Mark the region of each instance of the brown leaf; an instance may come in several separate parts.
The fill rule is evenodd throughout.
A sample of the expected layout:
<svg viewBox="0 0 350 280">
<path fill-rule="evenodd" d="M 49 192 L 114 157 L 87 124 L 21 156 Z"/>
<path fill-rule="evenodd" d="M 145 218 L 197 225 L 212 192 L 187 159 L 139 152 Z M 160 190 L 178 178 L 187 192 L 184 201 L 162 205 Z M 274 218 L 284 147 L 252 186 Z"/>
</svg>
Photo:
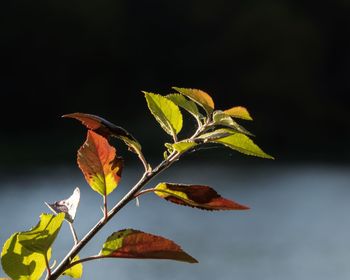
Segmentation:
<svg viewBox="0 0 350 280">
<path fill-rule="evenodd" d="M 226 199 L 222 197 L 213 189 L 208 186 L 198 185 L 191 185 L 168 183 L 161 183 L 156 186 L 155 190 L 155 194 L 162 198 L 174 203 L 178 204 L 197 208 L 205 210 L 245 210 L 249 209 L 249 207 L 239 204 L 231 200 Z"/>
<path fill-rule="evenodd" d="M 114 258 L 125 258 L 148 259 L 167 259 L 192 263 L 198 263 L 198 261 L 183 251 L 179 245 L 168 239 L 155 235 L 132 229 L 124 229 L 114 233 L 107 238 L 100 253 L 100 256 Z"/>
</svg>

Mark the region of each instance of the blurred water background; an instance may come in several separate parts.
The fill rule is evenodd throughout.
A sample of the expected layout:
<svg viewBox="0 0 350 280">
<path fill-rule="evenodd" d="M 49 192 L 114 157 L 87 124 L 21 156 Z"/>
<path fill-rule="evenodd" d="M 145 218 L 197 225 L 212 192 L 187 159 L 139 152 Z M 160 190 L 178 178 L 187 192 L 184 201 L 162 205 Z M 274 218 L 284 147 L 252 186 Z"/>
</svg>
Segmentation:
<svg viewBox="0 0 350 280">
<path fill-rule="evenodd" d="M 182 245 L 183 249 L 199 260 L 199 264 L 192 265 L 178 262 L 149 260 L 105 260 L 85 264 L 83 279 L 118 279 L 122 280 L 151 279 L 212 279 L 279 280 L 316 279 L 320 280 L 337 279 L 350 279 L 350 243 L 349 239 L 350 227 L 349 215 L 350 211 L 349 197 L 350 167 L 321 164 L 291 165 L 279 165 L 269 164 L 246 166 L 241 167 L 233 163 L 221 164 L 214 161 L 200 164 L 179 164 L 156 179 L 156 181 L 165 181 L 206 184 L 215 188 L 221 195 L 251 207 L 250 211 L 224 212 L 209 212 L 171 204 L 150 194 L 141 198 L 139 208 L 132 202 L 114 219 L 80 255 L 87 256 L 98 253 L 104 241 L 111 232 L 126 228 L 133 228 L 160 235 L 171 239 Z M 54 170 L 42 168 L 32 175 L 2 178 L 2 194 L 0 198 L 1 227 L 0 240 L 1 245 L 14 231 L 25 230 L 36 224 L 41 212 L 49 212 L 43 202 L 52 202 L 69 196 L 76 185 L 81 187 L 81 202 L 77 214 L 75 225 L 80 238 L 101 216 L 101 198 L 89 188 L 77 168 L 60 167 Z M 137 167 L 126 168 L 120 187 L 111 196 L 110 202 L 118 200 L 136 180 L 139 172 Z M 67 225 L 64 225 L 54 247 L 54 259 L 63 257 L 73 242 Z"/>
</svg>

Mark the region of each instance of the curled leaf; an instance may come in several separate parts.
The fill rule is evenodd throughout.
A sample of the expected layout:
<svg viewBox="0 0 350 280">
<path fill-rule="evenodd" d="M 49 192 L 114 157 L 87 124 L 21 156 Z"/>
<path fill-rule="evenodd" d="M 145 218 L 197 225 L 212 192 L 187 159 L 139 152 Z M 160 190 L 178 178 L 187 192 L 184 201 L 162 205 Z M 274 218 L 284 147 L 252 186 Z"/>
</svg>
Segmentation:
<svg viewBox="0 0 350 280">
<path fill-rule="evenodd" d="M 183 251 L 180 246 L 172 241 L 160 236 L 155 235 L 132 229 L 125 229 L 114 233 L 107 238 L 100 253 L 100 256 L 111 258 L 125 258 L 148 259 L 167 259 L 191 263 L 195 263 L 199 262 Z"/>
<path fill-rule="evenodd" d="M 74 190 L 74 191 L 72 195 L 68 198 L 64 200 L 57 201 L 51 204 L 45 202 L 46 205 L 56 214 L 61 213 L 61 212 L 65 213 L 65 218 L 68 222 L 73 223 L 79 203 L 80 199 L 80 191 L 78 187 Z"/>
<path fill-rule="evenodd" d="M 173 87 L 173 89 L 185 96 L 189 98 L 202 107 L 203 107 L 206 112 L 208 116 L 213 112 L 215 106 L 213 100 L 209 94 L 201 90 L 197 89 L 185 88 Z"/>
<path fill-rule="evenodd" d="M 85 177 L 86 180 L 93 190 L 104 196 L 110 194 L 117 186 L 120 180 L 123 167 L 123 160 L 119 157 L 117 157 L 115 148 L 109 145 L 108 141 L 100 135 L 90 130 L 88 130 L 87 138 L 83 146 L 79 149 L 77 158 L 78 164 Z"/>
<path fill-rule="evenodd" d="M 237 118 L 243 119 L 246 120 L 253 120 L 248 111 L 245 107 L 239 106 L 235 106 L 237 107 L 233 107 L 224 111 L 224 113 L 232 117 Z"/>
<path fill-rule="evenodd" d="M 176 135 L 182 130 L 183 120 L 182 115 L 178 106 L 174 102 L 167 98 L 158 94 L 143 92 L 145 96 L 149 109 L 155 118 L 166 132 L 167 133 L 172 136 Z"/>
<path fill-rule="evenodd" d="M 66 270 L 63 274 L 64 275 L 69 276 L 69 277 L 77 279 L 82 277 L 83 271 L 83 267 L 82 263 L 79 263 L 75 265 Z M 71 262 L 72 263 L 79 260 L 80 259 L 78 255 L 76 256 L 75 256 Z"/>
<path fill-rule="evenodd" d="M 184 140 L 182 141 L 181 141 L 171 144 L 172 149 L 175 150 L 181 154 L 198 145 L 196 142 L 189 140 Z"/>
<path fill-rule="evenodd" d="M 249 209 L 248 207 L 222 197 L 213 189 L 208 186 L 198 185 L 191 185 L 168 183 L 159 183 L 155 188 L 155 194 L 158 196 L 176 204 L 178 204 L 197 208 L 205 210 L 244 210 Z"/>
<path fill-rule="evenodd" d="M 247 155 L 255 156 L 270 159 L 274 159 L 273 157 L 267 154 L 260 148 L 247 136 L 241 133 L 235 133 L 235 134 L 222 138 L 221 138 L 210 142 L 217 143 L 218 143 L 226 146 L 232 149 Z"/>
<path fill-rule="evenodd" d="M 71 113 L 73 114 L 68 114 L 61 116 L 67 118 L 73 118 L 78 120 L 89 129 L 105 137 L 105 138 L 109 138 L 110 136 L 121 139 L 134 153 L 141 154 L 141 146 L 137 140 L 127 131 L 123 128 L 112 123 L 98 116 L 90 114 L 82 113 Z"/>
</svg>

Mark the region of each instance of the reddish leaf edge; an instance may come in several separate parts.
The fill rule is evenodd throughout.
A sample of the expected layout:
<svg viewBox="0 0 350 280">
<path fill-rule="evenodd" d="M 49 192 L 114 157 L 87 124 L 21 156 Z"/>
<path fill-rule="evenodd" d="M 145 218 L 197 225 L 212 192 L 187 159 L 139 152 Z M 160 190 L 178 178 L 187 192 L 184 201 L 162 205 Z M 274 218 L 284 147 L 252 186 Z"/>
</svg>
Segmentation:
<svg viewBox="0 0 350 280">
<path fill-rule="evenodd" d="M 178 202 L 175 200 L 171 200 L 171 198 L 167 197 L 168 198 L 160 197 L 168 201 L 178 205 L 191 207 L 192 208 L 196 208 L 201 210 L 214 211 L 239 211 L 248 210 L 252 209 L 248 206 L 241 204 L 229 199 L 227 199 L 223 197 L 219 194 L 212 188 L 208 186 L 204 186 L 202 187 L 207 187 L 214 191 L 223 202 L 229 203 L 232 207 L 224 207 L 220 208 L 211 206 L 207 204 L 203 204 L 197 203 L 191 200 L 181 197 L 170 191 L 159 189 L 154 188 L 145 190 L 140 193 L 140 194 L 148 192 L 153 192 L 156 196 L 155 192 L 162 192 L 170 195 L 176 199 L 181 201 L 185 203 L 182 203 Z M 191 187 L 193 185 L 190 185 L 174 183 L 165 183 L 168 184 L 172 184 Z"/>
</svg>

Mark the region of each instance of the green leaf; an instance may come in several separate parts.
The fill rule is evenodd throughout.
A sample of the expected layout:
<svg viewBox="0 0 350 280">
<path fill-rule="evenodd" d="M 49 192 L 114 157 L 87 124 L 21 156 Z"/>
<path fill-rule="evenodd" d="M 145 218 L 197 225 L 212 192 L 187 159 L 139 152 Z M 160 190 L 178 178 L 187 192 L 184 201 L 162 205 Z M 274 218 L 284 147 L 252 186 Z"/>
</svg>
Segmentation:
<svg viewBox="0 0 350 280">
<path fill-rule="evenodd" d="M 40 279 L 46 269 L 46 264 L 45 257 L 42 253 L 34 252 L 22 246 L 18 240 L 18 232 L 12 235 L 5 243 L 1 255 L 1 259 L 2 267 L 5 273 L 10 276 L 12 280 L 36 280 Z M 47 253 L 48 260 L 51 256 L 51 249 L 49 249 Z"/>
<path fill-rule="evenodd" d="M 196 142 L 189 140 L 182 140 L 184 141 L 177 142 L 173 144 L 172 143 L 172 148 L 181 154 L 194 147 L 198 145 Z"/>
<path fill-rule="evenodd" d="M 79 263 L 75 265 L 66 270 L 63 274 L 64 275 L 69 276 L 69 277 L 77 279 L 82 277 L 83 271 L 83 267 L 82 263 Z M 75 256 L 71 262 L 72 263 L 79 260 L 80 259 L 78 255 L 76 256 Z"/>
<path fill-rule="evenodd" d="M 213 119 L 214 125 L 219 125 L 228 127 L 235 130 L 238 132 L 252 136 L 255 136 L 247 130 L 236 122 L 228 115 L 223 112 L 224 111 L 216 110 L 213 114 Z"/>
<path fill-rule="evenodd" d="M 146 95 L 145 96 L 148 106 L 151 112 L 156 119 L 164 130 L 171 136 L 177 135 L 182 129 L 183 121 L 182 115 L 178 106 L 174 102 L 163 96 L 156 94 L 146 92 L 142 92 Z"/>
<path fill-rule="evenodd" d="M 224 111 L 224 113 L 232 117 L 237 118 L 243 119 L 246 120 L 253 120 L 248 111 L 245 107 L 240 106 L 236 106 Z"/>
<path fill-rule="evenodd" d="M 209 94 L 203 91 L 198 89 L 185 88 L 171 87 L 175 90 L 183 95 L 187 96 L 189 98 L 202 107 L 203 107 L 206 112 L 208 117 L 213 111 L 215 106 L 213 100 Z"/>
<path fill-rule="evenodd" d="M 237 131 L 232 129 L 226 128 L 221 128 L 207 133 L 205 133 L 199 136 L 198 138 L 203 140 L 204 143 L 226 137 L 231 135 L 237 133 Z"/>
<path fill-rule="evenodd" d="M 218 143 L 226 146 L 232 149 L 247 155 L 255 156 L 264 158 L 273 159 L 275 159 L 273 157 L 267 154 L 263 151 L 247 136 L 243 134 L 239 133 L 235 133 L 235 134 L 219 139 L 210 142 Z"/>
<path fill-rule="evenodd" d="M 49 249 L 53 243 L 55 239 L 58 234 L 62 224 L 65 217 L 65 213 L 59 213 L 58 215 L 48 214 L 43 214 L 40 216 L 40 220 L 38 224 L 29 231 L 21 232 L 19 233 L 17 238 L 21 245 L 27 249 L 33 252 L 38 252 L 44 254 L 46 254 Z"/>
<path fill-rule="evenodd" d="M 182 108 L 188 112 L 192 115 L 197 119 L 199 119 L 203 117 L 200 113 L 196 104 L 196 103 L 190 100 L 186 99 L 183 95 L 175 93 L 174 94 L 170 94 L 165 97 L 169 99 L 172 101 L 178 106 Z"/>
<path fill-rule="evenodd" d="M 100 256 L 111 258 L 125 258 L 148 259 L 167 259 L 192 263 L 196 263 L 199 262 L 186 253 L 174 242 L 163 237 L 132 229 L 125 229 L 114 233 L 107 238 L 100 253 Z"/>
<path fill-rule="evenodd" d="M 205 210 L 246 210 L 250 208 L 244 206 L 233 201 L 222 197 L 213 189 L 208 186 L 198 185 L 191 185 L 171 183 L 159 183 L 155 188 L 155 194 L 160 197 L 166 199 L 166 200 L 176 204 L 193 207 Z"/>
</svg>

